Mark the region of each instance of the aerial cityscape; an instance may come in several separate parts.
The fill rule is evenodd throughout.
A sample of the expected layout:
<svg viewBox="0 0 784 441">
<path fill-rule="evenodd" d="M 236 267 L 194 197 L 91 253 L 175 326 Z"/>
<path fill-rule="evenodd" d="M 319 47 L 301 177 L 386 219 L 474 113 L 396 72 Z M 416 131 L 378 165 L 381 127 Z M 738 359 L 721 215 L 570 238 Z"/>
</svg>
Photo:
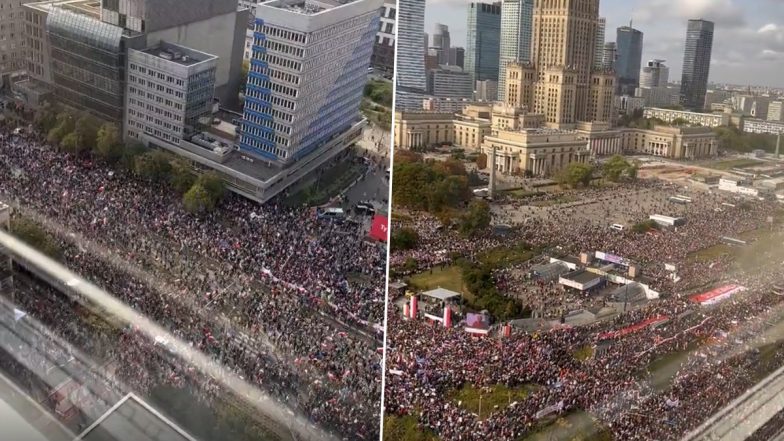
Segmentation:
<svg viewBox="0 0 784 441">
<path fill-rule="evenodd" d="M 784 61 L 777 48 L 779 27 L 769 20 L 752 29 L 750 21 L 781 19 L 781 10 L 769 2 L 561 0 L 505 0 L 494 2 L 400 0 L 394 123 L 394 152 L 383 423 L 384 440 L 778 440 L 784 428 L 777 384 L 784 358 L 782 339 L 784 236 L 784 170 L 780 136 L 784 129 L 780 76 L 768 74 Z M 729 85 L 738 78 L 727 60 L 748 34 L 769 36 L 744 57 L 746 84 Z"/>
<path fill-rule="evenodd" d="M 773 0 L 0 0 L 0 441 L 774 441 L 784 439 L 784 84 L 784 8 Z"/>
<path fill-rule="evenodd" d="M 394 7 L 379 0 L 276 0 L 264 2 L 228 0 L 1 0 L 0 7 L 1 98 L 0 163 L 0 304 L 0 379 L 4 411 L 3 440 L 279 440 L 372 439 L 379 438 L 390 151 L 394 33 L 381 13 L 394 17 Z"/>
</svg>

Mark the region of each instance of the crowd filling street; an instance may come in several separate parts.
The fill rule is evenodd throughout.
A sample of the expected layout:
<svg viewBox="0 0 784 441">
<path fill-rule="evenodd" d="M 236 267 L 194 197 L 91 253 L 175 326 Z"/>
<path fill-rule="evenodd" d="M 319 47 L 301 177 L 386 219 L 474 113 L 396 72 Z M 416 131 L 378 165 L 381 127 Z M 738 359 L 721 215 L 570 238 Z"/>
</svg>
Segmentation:
<svg viewBox="0 0 784 441">
<path fill-rule="evenodd" d="M 263 206 L 229 195 L 215 212 L 196 217 L 183 210 L 179 197 L 167 186 L 139 180 L 126 171 L 112 169 L 92 160 L 63 153 L 33 135 L 22 137 L 0 132 L 0 198 L 19 206 L 21 213 L 33 217 L 59 239 L 64 250 L 63 263 L 215 359 L 261 389 L 343 437 L 366 439 L 377 438 L 381 385 L 381 357 L 379 350 L 384 307 L 385 246 L 367 240 L 361 223 L 340 224 L 317 219 L 313 209 L 288 209 L 272 202 Z M 115 348 L 108 356 L 121 360 L 123 380 L 144 392 L 164 380 L 174 384 L 198 378 L 185 366 L 175 366 L 148 349 L 155 343 L 136 336 L 131 329 L 114 338 Z M 40 320 L 71 314 L 72 303 L 31 299 L 30 313 Z M 57 329 L 76 329 L 70 320 L 50 321 Z M 198 389 L 208 398 L 212 381 L 201 381 Z M 126 266 L 137 266 L 147 278 L 122 270 Z M 98 257 L 87 250 L 101 247 L 106 253 Z M 88 344 L 90 329 L 80 343 Z"/>
<path fill-rule="evenodd" d="M 774 292 L 784 279 L 779 269 L 784 257 L 781 247 L 759 247 L 758 264 L 737 265 L 728 254 L 698 259 L 693 254 L 721 244 L 721 237 L 744 237 L 752 232 L 764 232 L 755 240 L 782 240 L 782 223 L 769 223 L 771 216 L 780 221 L 781 205 L 773 201 L 745 200 L 710 192 L 690 192 L 693 202 L 679 206 L 667 200 L 684 188 L 654 180 L 643 180 L 608 188 L 575 191 L 573 196 L 589 201 L 590 209 L 568 202 L 532 208 L 529 201 L 493 202 L 494 221 L 512 226 L 502 238 L 489 232 L 482 238 L 466 239 L 424 213 L 409 213 L 392 229 L 407 226 L 420 232 L 415 250 L 394 250 L 389 261 L 399 274 L 411 274 L 450 264 L 458 257 L 474 260 L 492 248 L 524 243 L 532 250 L 576 256 L 583 252 L 603 251 L 638 263 L 649 286 L 662 294 L 661 298 L 607 320 L 584 326 L 557 326 L 551 330 L 529 331 L 515 330 L 505 338 L 497 325 L 488 337 L 467 333 L 461 322 L 448 329 L 421 316 L 414 319 L 404 317 L 400 309 L 390 304 L 385 405 L 387 415 L 417 417 L 419 424 L 445 440 L 517 440 L 531 433 L 549 429 L 553 419 L 584 412 L 596 419 L 596 426 L 618 440 L 677 440 L 784 363 L 784 349 L 777 326 L 784 318 L 784 297 Z M 538 284 L 518 275 L 528 273 L 530 262 L 496 270 L 492 276 L 500 292 L 532 306 L 557 307 L 582 295 L 555 283 Z M 527 398 L 477 414 L 458 404 L 454 393 L 470 384 L 487 394 L 497 385 L 530 390 Z M 652 213 L 686 218 L 686 225 L 642 233 L 612 230 L 609 223 L 619 216 L 630 222 L 644 222 Z M 748 289 L 710 307 L 691 301 L 690 296 L 726 284 L 740 284 Z M 610 338 L 599 335 L 666 315 L 666 323 Z M 669 357 L 680 359 L 678 369 L 670 374 L 658 370 L 656 362 Z M 678 278 L 671 277 L 664 264 L 674 265 Z M 561 196 L 538 196 L 536 200 L 565 199 Z M 576 356 L 589 350 L 589 357 Z"/>
</svg>

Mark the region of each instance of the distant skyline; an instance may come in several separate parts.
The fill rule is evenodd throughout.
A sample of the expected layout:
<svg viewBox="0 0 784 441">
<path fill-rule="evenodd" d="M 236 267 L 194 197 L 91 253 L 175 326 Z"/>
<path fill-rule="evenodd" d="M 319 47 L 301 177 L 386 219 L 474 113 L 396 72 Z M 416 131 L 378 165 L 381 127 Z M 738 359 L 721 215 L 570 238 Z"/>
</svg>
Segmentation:
<svg viewBox="0 0 784 441">
<path fill-rule="evenodd" d="M 633 19 L 633 26 L 644 33 L 643 64 L 651 59 L 665 59 L 670 71 L 670 81 L 680 81 L 683 61 L 683 54 L 688 20 L 700 18 L 716 22 L 716 26 L 710 76 L 710 82 L 756 85 L 784 88 L 784 9 L 780 0 L 600 0 L 600 15 L 607 18 L 606 41 L 615 41 L 616 28 L 626 25 Z M 465 46 L 467 0 L 427 0 L 425 19 L 425 32 L 431 33 L 435 23 L 442 23 L 449 26 L 453 46 Z"/>
</svg>

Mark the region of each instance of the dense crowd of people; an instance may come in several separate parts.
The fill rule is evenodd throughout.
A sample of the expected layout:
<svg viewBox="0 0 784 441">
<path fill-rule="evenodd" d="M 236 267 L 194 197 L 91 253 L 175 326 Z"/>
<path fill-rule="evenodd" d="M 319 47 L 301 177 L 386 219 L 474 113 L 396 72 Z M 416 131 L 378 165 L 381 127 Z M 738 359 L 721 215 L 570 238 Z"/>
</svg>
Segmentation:
<svg viewBox="0 0 784 441">
<path fill-rule="evenodd" d="M 533 248 L 575 256 L 582 252 L 604 251 L 639 263 L 648 283 L 662 294 L 662 299 L 619 315 L 607 322 L 528 333 L 515 330 L 508 339 L 499 331 L 486 338 L 467 333 L 460 325 L 448 329 L 405 317 L 390 304 L 385 405 L 388 415 L 417 415 L 420 425 L 449 440 L 514 440 L 543 428 L 542 414 L 568 415 L 586 411 L 617 440 L 673 440 L 681 437 L 784 362 L 784 345 L 761 338 L 763 331 L 784 317 L 784 298 L 770 289 L 784 280 L 779 270 L 784 252 L 769 246 L 759 260 L 768 264 L 754 268 L 733 265 L 728 256 L 699 260 L 692 254 L 720 244 L 723 236 L 738 237 L 749 231 L 770 229 L 771 238 L 782 238 L 782 225 L 767 223 L 780 209 L 775 203 L 755 200 L 739 201 L 720 194 L 698 193 L 691 204 L 677 207 L 666 199 L 676 188 L 656 181 L 641 181 L 617 190 L 592 190 L 590 197 L 602 214 L 593 219 L 582 215 L 583 205 L 554 206 L 545 216 L 531 216 L 502 239 L 469 240 L 439 226 L 435 219 L 416 213 L 399 216 L 401 225 L 424 231 L 416 249 L 392 252 L 391 263 L 402 266 L 413 257 L 418 265 L 412 272 L 450 263 L 455 257 L 473 258 L 503 243 L 524 243 Z M 538 306 L 554 308 L 581 300 L 554 283 L 532 282 L 523 278 L 532 264 L 528 262 L 496 271 L 493 276 L 500 291 L 516 298 L 551 296 Z M 507 407 L 485 410 L 481 416 L 467 410 L 452 398 L 456 391 L 470 384 L 488 393 L 496 385 L 530 388 L 529 396 Z M 642 222 L 652 211 L 686 218 L 686 225 L 643 233 L 608 229 L 607 219 L 615 212 L 625 212 L 631 221 Z M 714 306 L 700 306 L 688 298 L 696 289 L 736 282 L 748 290 Z M 652 317 L 666 317 L 666 323 L 609 339 L 599 337 L 606 332 L 630 327 Z M 654 361 L 679 353 L 684 359 L 674 374 L 651 368 Z M 664 264 L 675 265 L 679 280 L 674 281 Z M 500 215 L 500 222 L 511 222 L 515 214 Z M 584 360 L 576 355 L 588 350 L 593 354 Z M 522 209 L 513 204 L 508 211 Z"/>
<path fill-rule="evenodd" d="M 372 438 L 377 434 L 381 381 L 381 357 L 377 350 L 384 308 L 383 296 L 386 253 L 383 246 L 365 240 L 361 226 L 319 221 L 311 210 L 285 208 L 276 204 L 261 206 L 236 197 L 228 197 L 216 211 L 200 217 L 185 213 L 176 195 L 163 185 L 139 180 L 128 173 L 59 151 L 34 136 L 21 137 L 0 133 L 0 194 L 63 229 L 58 232 L 66 252 L 64 263 L 192 344 L 268 392 L 308 415 L 311 419 L 349 438 Z M 175 292 L 165 292 L 129 274 L 117 265 L 84 252 L 84 244 L 70 242 L 81 236 L 108 250 L 117 261 L 137 264 L 152 276 L 177 288 Z"/>
</svg>

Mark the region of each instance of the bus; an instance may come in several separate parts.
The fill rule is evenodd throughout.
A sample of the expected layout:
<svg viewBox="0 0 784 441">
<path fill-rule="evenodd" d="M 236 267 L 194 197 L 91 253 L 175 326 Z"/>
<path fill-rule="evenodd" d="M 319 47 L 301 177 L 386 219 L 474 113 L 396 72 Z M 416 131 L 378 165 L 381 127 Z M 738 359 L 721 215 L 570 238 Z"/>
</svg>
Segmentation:
<svg viewBox="0 0 784 441">
<path fill-rule="evenodd" d="M 675 195 L 677 196 L 670 197 L 668 201 L 679 204 L 684 205 L 690 204 L 692 201 L 692 199 L 681 195 Z"/>
<path fill-rule="evenodd" d="M 687 219 L 683 218 L 678 218 L 660 215 L 650 215 L 648 219 L 652 220 L 658 224 L 667 227 L 676 227 L 680 226 L 685 225 Z"/>
</svg>

